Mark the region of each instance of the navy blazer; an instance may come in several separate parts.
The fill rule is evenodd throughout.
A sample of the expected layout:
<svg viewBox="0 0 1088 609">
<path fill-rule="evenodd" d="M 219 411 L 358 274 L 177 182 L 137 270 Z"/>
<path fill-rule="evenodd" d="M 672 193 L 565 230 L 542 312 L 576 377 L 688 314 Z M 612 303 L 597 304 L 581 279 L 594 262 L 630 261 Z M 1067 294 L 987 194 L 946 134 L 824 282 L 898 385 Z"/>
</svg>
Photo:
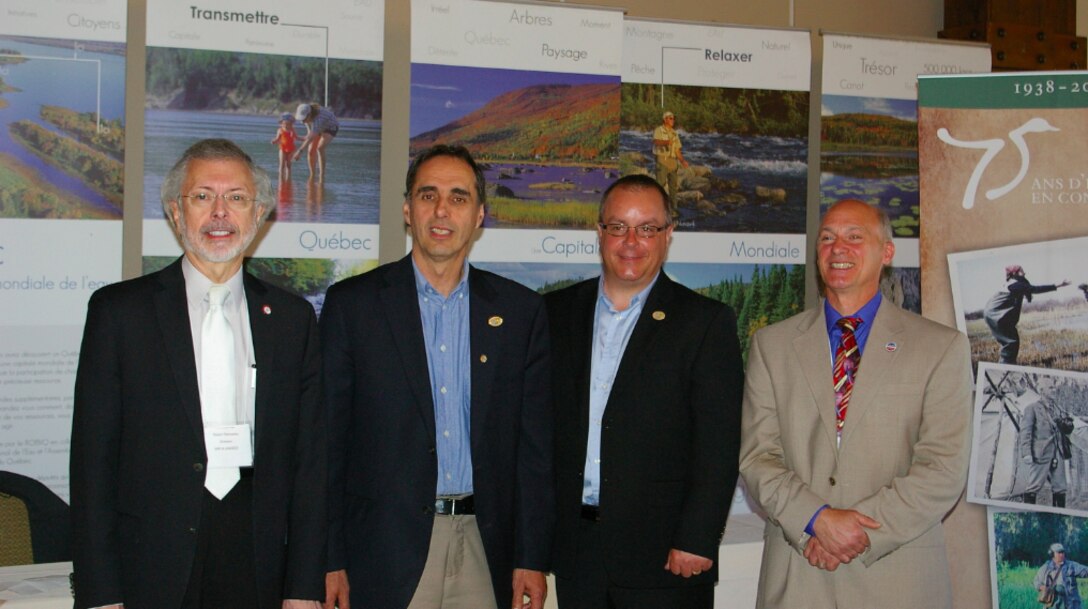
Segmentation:
<svg viewBox="0 0 1088 609">
<path fill-rule="evenodd" d="M 598 529 L 609 552 L 600 558 L 614 584 L 631 588 L 656 588 L 712 584 L 717 578 L 718 549 L 737 479 L 743 371 L 733 312 L 728 306 L 700 295 L 673 281 L 662 272 L 648 295 L 619 364 L 602 420 L 600 511 Z M 557 525 L 553 567 L 558 577 L 577 578 L 581 509 L 588 430 L 593 328 L 599 280 L 595 278 L 546 295 L 555 358 L 553 391 L 556 420 Z M 714 567 L 686 580 L 663 569 L 673 547 L 714 560 Z"/>
<path fill-rule="evenodd" d="M 437 464 L 434 409 L 413 266 L 409 256 L 329 288 L 321 317 L 330 440 L 329 498 L 330 504 L 329 571 L 347 569 L 353 607 L 406 608 L 416 589 L 426 561 L 433 524 L 437 477 Z M 470 267 L 468 279 L 470 298 L 471 399 L 470 437 L 475 509 L 498 606 L 508 606 L 512 598 L 512 569 L 547 570 L 553 526 L 554 493 L 548 328 L 543 302 L 538 294 L 498 275 Z"/>
<path fill-rule="evenodd" d="M 197 374 L 181 259 L 160 272 L 100 288 L 90 299 L 76 381 L 70 469 L 75 602 L 76 609 L 121 602 L 129 609 L 181 606 L 195 555 L 206 463 Z M 284 598 L 324 599 L 324 544 L 326 533 L 324 411 L 321 405 L 319 335 L 312 307 L 305 300 L 263 283 L 247 273 L 244 281 L 256 366 L 253 520 L 258 596 L 261 609 L 279 609 Z"/>
</svg>

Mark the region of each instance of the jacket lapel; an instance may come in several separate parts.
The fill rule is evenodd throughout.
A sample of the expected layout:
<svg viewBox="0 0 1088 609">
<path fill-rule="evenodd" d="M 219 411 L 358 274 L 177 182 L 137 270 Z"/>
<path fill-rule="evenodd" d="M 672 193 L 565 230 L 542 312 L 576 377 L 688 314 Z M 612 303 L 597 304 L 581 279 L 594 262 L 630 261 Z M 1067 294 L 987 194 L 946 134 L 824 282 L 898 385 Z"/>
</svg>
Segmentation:
<svg viewBox="0 0 1088 609">
<path fill-rule="evenodd" d="M 874 320 L 859 365 L 849 404 L 842 441 L 845 446 L 853 430 L 871 408 L 878 396 L 879 391 L 889 370 L 894 369 L 899 347 L 897 342 L 903 342 L 907 338 L 901 335 L 903 328 L 900 309 L 885 298 L 880 305 Z M 885 346 L 897 343 L 894 350 Z"/>
<path fill-rule="evenodd" d="M 155 310 L 163 340 L 166 356 L 169 361 L 181 406 L 190 423 L 191 429 L 200 446 L 204 446 L 203 427 L 197 373 L 184 279 L 180 259 L 158 273 L 160 289 L 153 296 Z"/>
<path fill-rule="evenodd" d="M 799 335 L 793 340 L 793 347 L 812 395 L 812 404 L 817 410 L 828 441 L 837 453 L 837 435 L 835 421 L 835 397 L 832 378 L 832 366 L 823 305 L 822 300 L 816 310 L 799 321 L 798 329 Z"/>
<path fill-rule="evenodd" d="M 429 371 L 413 267 L 409 255 L 394 263 L 379 294 L 379 298 L 384 312 L 389 321 L 389 326 L 401 335 L 393 337 L 396 351 L 400 358 L 420 415 L 430 437 L 435 437 L 435 418 Z"/>
<path fill-rule="evenodd" d="M 618 367 L 613 386 L 626 386 L 646 381 L 637 377 L 638 360 L 645 354 L 651 352 L 647 349 L 658 332 L 663 330 L 670 321 L 669 314 L 675 312 L 670 309 L 675 285 L 662 270 L 644 304 Z M 614 389 L 609 395 L 617 395 Z"/>
<path fill-rule="evenodd" d="M 243 272 L 243 281 L 246 298 L 250 329 L 253 343 L 254 361 L 257 367 L 257 385 L 255 391 L 255 421 L 253 433 L 254 439 L 254 455 L 260 455 L 259 447 L 262 437 L 261 430 L 266 428 L 268 413 L 267 402 L 268 398 L 267 385 L 276 355 L 275 324 L 275 312 L 264 300 L 267 289 L 261 282 L 247 272 Z M 243 377 L 247 383 L 249 375 Z M 261 369 L 267 372 L 260 375 Z"/>
<path fill-rule="evenodd" d="M 520 362 L 505 362 L 500 359 L 505 355 L 501 348 L 505 334 L 504 313 L 497 300 L 497 294 L 488 277 L 470 266 L 468 279 L 470 298 L 469 304 L 470 314 L 469 324 L 470 340 L 470 394 L 470 418 L 471 450 L 474 455 L 483 454 L 482 448 L 476 445 L 482 440 L 487 421 L 488 409 L 494 406 L 491 396 L 496 368 L 501 365 L 520 366 Z"/>
<path fill-rule="evenodd" d="M 586 443 L 584 439 L 588 437 L 590 381 L 593 340 L 593 329 L 599 285 L 599 280 L 584 282 L 575 295 L 570 310 L 570 320 L 565 320 L 569 325 L 571 333 L 570 352 L 563 355 L 571 358 L 571 369 L 574 374 L 574 383 L 579 409 L 577 437 L 583 439 L 580 445 L 582 461 L 585 457 Z"/>
</svg>

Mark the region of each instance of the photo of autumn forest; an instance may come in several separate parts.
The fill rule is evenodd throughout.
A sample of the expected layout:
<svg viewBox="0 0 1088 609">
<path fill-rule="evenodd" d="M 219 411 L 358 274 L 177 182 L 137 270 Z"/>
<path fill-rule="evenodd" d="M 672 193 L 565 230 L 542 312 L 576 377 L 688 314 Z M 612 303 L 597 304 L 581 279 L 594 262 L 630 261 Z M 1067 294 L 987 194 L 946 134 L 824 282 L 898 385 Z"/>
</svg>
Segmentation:
<svg viewBox="0 0 1088 609">
<path fill-rule="evenodd" d="M 449 66 L 416 63 L 412 64 L 410 127 L 410 155 L 437 143 L 465 145 L 482 166 L 488 185 L 488 210 L 483 226 L 502 228 L 590 228 L 597 222 L 597 204 L 603 190 L 618 176 L 617 147 L 619 128 L 620 84 L 617 76 L 590 75 Z"/>
<path fill-rule="evenodd" d="M 821 210 L 825 209 L 835 202 L 847 198 L 858 199 L 879 207 L 891 218 L 895 238 L 919 237 L 918 127 L 916 101 L 895 99 L 824 95 L 822 99 L 821 138 Z"/>
</svg>

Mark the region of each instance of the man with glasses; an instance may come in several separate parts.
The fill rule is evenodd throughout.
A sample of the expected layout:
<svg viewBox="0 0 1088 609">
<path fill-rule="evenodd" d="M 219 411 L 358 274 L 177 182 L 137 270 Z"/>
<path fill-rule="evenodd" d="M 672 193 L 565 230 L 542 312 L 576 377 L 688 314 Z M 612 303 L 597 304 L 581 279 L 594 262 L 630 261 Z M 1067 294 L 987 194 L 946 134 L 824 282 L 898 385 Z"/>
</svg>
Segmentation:
<svg viewBox="0 0 1088 609">
<path fill-rule="evenodd" d="M 70 466 L 75 608 L 95 607 L 213 609 L 318 608 L 324 596 L 325 543 L 327 526 L 325 495 L 326 456 L 317 326 L 313 308 L 304 300 L 262 282 L 242 270 L 243 255 L 274 205 L 270 177 L 231 141 L 216 139 L 196 142 L 166 175 L 161 191 L 163 209 L 183 248 L 185 255 L 162 271 L 99 289 L 90 299 L 76 381 Z"/>
<path fill-rule="evenodd" d="M 736 481 L 743 371 L 734 315 L 729 308 L 675 283 L 662 270 L 672 236 L 667 193 L 649 176 L 631 175 L 616 181 L 601 197 L 598 232 L 603 275 L 546 296 L 553 347 L 553 388 L 556 422 L 557 525 L 553 563 L 560 609 L 708 608 L 712 606 L 719 545 Z"/>
</svg>

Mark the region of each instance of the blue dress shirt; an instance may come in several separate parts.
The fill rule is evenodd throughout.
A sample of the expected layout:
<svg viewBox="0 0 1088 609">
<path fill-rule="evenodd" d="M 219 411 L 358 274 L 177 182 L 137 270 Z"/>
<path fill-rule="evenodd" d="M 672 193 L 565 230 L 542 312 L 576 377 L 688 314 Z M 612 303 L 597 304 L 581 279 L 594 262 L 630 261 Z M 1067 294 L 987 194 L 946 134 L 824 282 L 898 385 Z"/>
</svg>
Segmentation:
<svg viewBox="0 0 1088 609">
<path fill-rule="evenodd" d="M 833 371 L 835 355 L 841 340 L 842 330 L 837 325 L 838 320 L 848 316 L 859 317 L 863 320 L 861 326 L 855 330 L 855 338 L 858 346 L 859 356 L 863 355 L 869 334 L 878 309 L 882 301 L 882 295 L 879 289 L 875 296 L 870 299 L 862 308 L 852 315 L 844 315 L 835 310 L 827 300 L 824 301 L 826 327 L 829 338 L 831 365 Z"/>
<path fill-rule="evenodd" d="M 590 379 L 589 419 L 582 502 L 587 505 L 599 505 L 601 469 L 600 464 L 602 422 L 614 379 L 625 349 L 638 319 L 648 294 L 657 280 L 656 275 L 649 285 L 632 299 L 628 307 L 621 312 L 616 309 L 605 293 L 602 278 L 599 282 L 597 303 L 595 308 Z"/>
<path fill-rule="evenodd" d="M 471 383 L 469 315 L 468 262 L 465 262 L 460 282 L 447 298 L 435 290 L 422 275 L 413 260 L 414 271 L 434 407 L 438 473 L 436 497 L 467 495 L 473 493 L 472 462 L 470 440 Z"/>
</svg>

